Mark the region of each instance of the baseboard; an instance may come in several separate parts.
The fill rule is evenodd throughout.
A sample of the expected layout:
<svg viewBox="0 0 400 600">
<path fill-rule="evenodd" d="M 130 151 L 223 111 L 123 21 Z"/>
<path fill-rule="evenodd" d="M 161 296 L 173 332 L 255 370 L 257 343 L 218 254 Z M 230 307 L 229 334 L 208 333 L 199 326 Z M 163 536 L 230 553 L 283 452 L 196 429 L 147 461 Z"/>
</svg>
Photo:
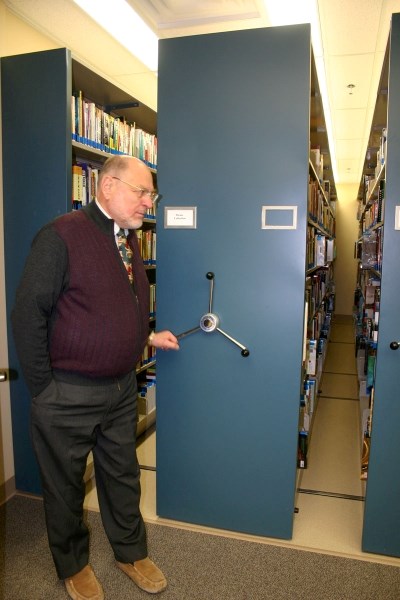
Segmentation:
<svg viewBox="0 0 400 600">
<path fill-rule="evenodd" d="M 0 505 L 3 504 L 9 500 L 16 493 L 15 476 L 12 477 L 5 482 L 0 485 Z"/>
</svg>

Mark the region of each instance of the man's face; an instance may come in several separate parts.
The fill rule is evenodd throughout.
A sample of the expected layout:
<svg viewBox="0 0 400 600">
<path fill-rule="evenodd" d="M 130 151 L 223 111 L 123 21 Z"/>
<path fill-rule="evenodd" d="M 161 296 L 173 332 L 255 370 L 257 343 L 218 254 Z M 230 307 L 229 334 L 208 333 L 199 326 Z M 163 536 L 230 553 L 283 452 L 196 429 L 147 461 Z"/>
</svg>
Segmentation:
<svg viewBox="0 0 400 600">
<path fill-rule="evenodd" d="M 107 193 L 105 209 L 119 226 L 124 228 L 135 229 L 141 227 L 145 215 L 153 205 L 152 199 L 146 192 L 153 192 L 153 183 L 151 174 L 147 169 L 137 168 L 126 169 L 118 175 L 107 175 Z"/>
</svg>

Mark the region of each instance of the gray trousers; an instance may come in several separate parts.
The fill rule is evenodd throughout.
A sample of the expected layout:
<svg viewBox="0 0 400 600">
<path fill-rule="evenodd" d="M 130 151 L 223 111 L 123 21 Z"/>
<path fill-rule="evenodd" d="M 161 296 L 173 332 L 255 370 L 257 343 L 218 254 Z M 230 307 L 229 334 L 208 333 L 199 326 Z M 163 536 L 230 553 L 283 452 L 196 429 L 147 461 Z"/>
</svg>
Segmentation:
<svg viewBox="0 0 400 600">
<path fill-rule="evenodd" d="M 39 465 L 42 483 L 46 523 L 49 543 L 58 576 L 62 579 L 73 576 L 89 563 L 89 533 L 83 518 L 83 505 L 85 494 L 84 476 L 89 451 L 93 453 L 97 492 L 103 525 L 116 559 L 121 562 L 132 562 L 147 557 L 147 547 L 145 526 L 139 509 L 140 493 L 140 471 L 136 455 L 137 382 L 134 372 L 119 380 L 105 385 L 77 385 L 54 380 L 32 401 L 31 422 L 32 442 Z"/>
</svg>

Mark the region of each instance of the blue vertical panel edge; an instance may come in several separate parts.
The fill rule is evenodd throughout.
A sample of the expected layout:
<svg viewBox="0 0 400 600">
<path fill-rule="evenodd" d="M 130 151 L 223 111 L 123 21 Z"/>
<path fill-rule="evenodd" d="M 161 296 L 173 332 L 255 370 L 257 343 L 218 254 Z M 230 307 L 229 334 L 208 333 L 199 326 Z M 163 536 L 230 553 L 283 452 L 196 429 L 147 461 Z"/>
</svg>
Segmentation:
<svg viewBox="0 0 400 600">
<path fill-rule="evenodd" d="M 70 53 L 66 48 L 1 58 L 2 92 L 3 153 L 5 266 L 9 364 L 11 372 L 11 401 L 16 481 L 16 489 L 33 493 L 40 493 L 41 489 L 37 466 L 31 446 L 29 430 L 30 396 L 22 376 L 13 339 L 10 323 L 10 316 L 18 283 L 34 236 L 40 227 L 53 218 L 70 210 L 71 188 L 71 60 Z"/>
<path fill-rule="evenodd" d="M 157 513 L 163 517 L 226 529 L 288 539 L 292 534 L 296 471 L 296 455 L 302 346 L 309 145 L 310 64 L 310 27 L 308 25 L 241 31 L 164 40 L 159 45 L 158 139 L 159 143 L 158 184 L 163 196 L 163 206 L 197 207 L 197 229 L 182 230 L 164 228 L 163 211 L 159 210 L 157 233 L 157 327 L 169 327 L 177 333 L 198 325 L 200 317 L 208 311 L 209 288 L 206 272 L 215 272 L 213 310 L 220 319 L 220 327 L 251 350 L 248 358 L 241 357 L 240 350 L 220 334 L 199 332 L 182 340 L 180 352 L 157 355 Z M 263 205 L 297 206 L 298 222 L 296 230 L 262 230 L 261 217 Z"/>
<path fill-rule="evenodd" d="M 364 551 L 396 556 L 400 556 L 400 484 L 399 469 L 400 443 L 400 407 L 399 396 L 400 384 L 399 353 L 390 350 L 390 341 L 400 340 L 400 313 L 399 309 L 400 285 L 398 270 L 400 251 L 400 231 L 395 230 L 395 207 L 400 204 L 400 172 L 399 168 L 400 152 L 400 14 L 395 14 L 392 18 L 390 41 L 390 50 L 388 98 L 388 125 L 383 256 L 378 353 L 376 363 L 376 374 L 371 445 L 367 484 L 362 547 Z"/>
</svg>

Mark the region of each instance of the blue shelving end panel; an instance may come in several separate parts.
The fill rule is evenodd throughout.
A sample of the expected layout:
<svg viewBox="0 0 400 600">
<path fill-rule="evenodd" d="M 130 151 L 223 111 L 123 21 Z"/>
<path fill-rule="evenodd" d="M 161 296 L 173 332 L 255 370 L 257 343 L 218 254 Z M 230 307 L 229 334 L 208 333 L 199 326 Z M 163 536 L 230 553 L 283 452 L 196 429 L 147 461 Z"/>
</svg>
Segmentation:
<svg viewBox="0 0 400 600">
<path fill-rule="evenodd" d="M 159 143 L 158 186 L 164 197 L 157 224 L 157 327 L 168 327 L 178 333 L 197 326 L 209 307 L 209 271 L 214 273 L 213 310 L 220 320 L 220 328 L 250 349 L 250 356 L 243 357 L 238 346 L 217 331 L 206 333 L 201 331 L 182 339 L 179 353 L 157 354 L 157 509 L 159 516 L 226 529 L 287 539 L 292 535 L 296 473 L 298 409 L 302 352 L 310 106 L 310 27 L 306 25 L 186 37 L 160 41 L 159 53 L 158 134 Z M 182 216 L 196 214 L 195 228 L 168 227 L 176 208 L 189 209 Z M 272 221 L 283 228 L 265 229 L 264 206 L 287 207 Z"/>
<path fill-rule="evenodd" d="M 71 194 L 71 113 L 70 109 L 71 87 L 71 56 L 66 48 L 1 58 L 1 75 L 3 147 L 4 229 L 9 365 L 12 372 L 11 395 L 16 479 L 16 489 L 36 493 L 41 489 L 36 464 L 30 444 L 29 429 L 30 397 L 20 369 L 10 325 L 10 315 L 17 287 L 32 240 L 40 227 L 55 217 L 70 210 Z"/>
<path fill-rule="evenodd" d="M 400 284 L 398 273 L 400 250 L 400 231 L 395 228 L 395 218 L 396 208 L 400 203 L 400 172 L 398 167 L 400 159 L 400 23 L 400 14 L 394 14 L 392 18 L 390 41 L 388 95 L 387 150 L 383 255 L 378 346 L 370 455 L 366 493 L 362 547 L 364 551 L 400 557 L 400 478 L 398 464 L 400 453 L 400 404 L 399 400 L 400 380 L 400 353 L 390 349 L 390 342 L 400 340 L 400 314 L 399 310 Z"/>
</svg>

